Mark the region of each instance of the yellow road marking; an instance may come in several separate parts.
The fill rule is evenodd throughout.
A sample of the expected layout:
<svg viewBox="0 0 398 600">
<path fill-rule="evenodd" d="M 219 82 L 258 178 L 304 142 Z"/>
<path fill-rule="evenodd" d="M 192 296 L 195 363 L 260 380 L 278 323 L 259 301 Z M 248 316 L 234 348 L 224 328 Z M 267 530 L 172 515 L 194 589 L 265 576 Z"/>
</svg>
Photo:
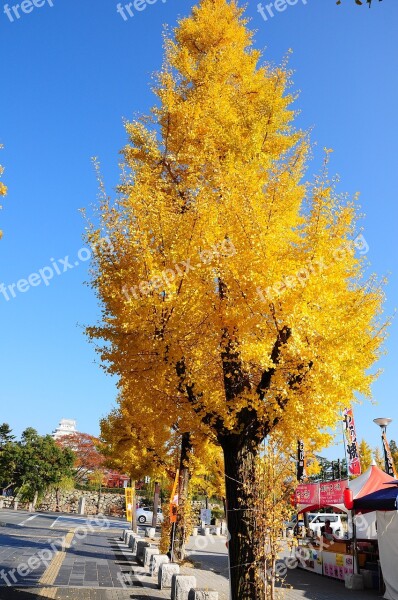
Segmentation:
<svg viewBox="0 0 398 600">
<path fill-rule="evenodd" d="M 74 529 L 65 536 L 64 550 L 57 551 L 54 556 L 51 562 L 42 576 L 39 581 L 39 585 L 53 585 L 57 577 L 63 562 L 66 556 L 67 549 L 71 548 L 71 544 L 74 536 Z"/>
<path fill-rule="evenodd" d="M 50 588 L 42 588 L 35 590 L 35 596 L 42 597 L 50 599 L 56 599 L 57 595 L 58 588 L 54 587 Z"/>
</svg>

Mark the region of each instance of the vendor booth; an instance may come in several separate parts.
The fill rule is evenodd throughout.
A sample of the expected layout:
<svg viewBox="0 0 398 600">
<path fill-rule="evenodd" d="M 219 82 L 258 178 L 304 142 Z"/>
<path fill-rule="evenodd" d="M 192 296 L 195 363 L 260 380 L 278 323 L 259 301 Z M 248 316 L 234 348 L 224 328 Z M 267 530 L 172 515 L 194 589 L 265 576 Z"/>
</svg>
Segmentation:
<svg viewBox="0 0 398 600">
<path fill-rule="evenodd" d="M 335 539 L 328 541 L 314 537 L 305 537 L 298 540 L 302 557 L 303 555 L 309 559 L 300 561 L 300 567 L 313 572 L 330 577 L 344 580 L 346 576 L 354 572 L 354 556 L 350 539 L 344 539 L 342 534 L 341 539 Z M 296 490 L 296 506 L 299 513 L 311 512 L 327 508 L 335 511 L 347 513 L 344 503 L 344 491 L 348 485 L 348 480 L 333 481 L 310 484 L 300 484 Z"/>
<path fill-rule="evenodd" d="M 297 512 L 302 513 L 322 509 L 330 509 L 335 512 L 344 512 L 347 516 L 347 530 L 341 539 L 334 538 L 331 543 L 320 543 L 311 537 L 307 537 L 299 541 L 299 545 L 305 548 L 310 557 L 302 567 L 317 573 L 321 573 L 326 576 L 344 580 L 346 576 L 361 570 L 366 571 L 368 587 L 378 587 L 379 575 L 378 533 L 376 529 L 376 506 L 367 510 L 355 519 L 355 529 L 353 525 L 351 506 L 347 508 L 345 504 L 345 490 L 349 488 L 355 511 L 362 498 L 370 496 L 381 489 L 385 491 L 386 484 L 391 485 L 394 479 L 376 466 L 372 464 L 366 472 L 349 482 L 345 480 L 311 484 L 299 484 L 296 493 L 296 500 Z M 398 595 L 385 597 L 398 600 Z M 398 556 L 395 556 L 396 565 Z"/>
</svg>

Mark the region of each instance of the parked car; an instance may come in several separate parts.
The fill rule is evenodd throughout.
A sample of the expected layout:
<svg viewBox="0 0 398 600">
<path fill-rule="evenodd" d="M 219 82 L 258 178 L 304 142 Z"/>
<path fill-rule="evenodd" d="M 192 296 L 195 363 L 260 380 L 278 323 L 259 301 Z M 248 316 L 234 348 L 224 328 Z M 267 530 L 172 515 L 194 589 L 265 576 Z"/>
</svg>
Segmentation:
<svg viewBox="0 0 398 600">
<path fill-rule="evenodd" d="M 321 535 L 321 529 L 325 524 L 326 520 L 330 520 L 330 525 L 333 531 L 333 534 L 338 537 L 343 537 L 344 531 L 345 529 L 342 518 L 342 515 L 334 513 L 335 514 L 327 513 L 318 513 L 314 514 L 311 514 L 309 520 L 309 528 L 313 533 L 314 535 L 319 536 Z"/>
<path fill-rule="evenodd" d="M 297 516 L 296 514 L 292 515 L 292 516 L 290 521 L 284 521 L 284 529 L 285 527 L 287 534 L 291 531 L 293 531 L 295 535 L 297 534 L 300 527 L 304 525 L 304 521 L 300 514 L 300 518 L 297 522 Z"/>
<path fill-rule="evenodd" d="M 153 509 L 149 507 L 142 507 L 136 510 L 137 521 L 142 524 L 147 523 L 151 524 L 152 523 L 153 515 Z M 163 514 L 161 508 L 158 508 L 157 521 L 157 523 L 162 523 L 163 521 Z"/>
</svg>

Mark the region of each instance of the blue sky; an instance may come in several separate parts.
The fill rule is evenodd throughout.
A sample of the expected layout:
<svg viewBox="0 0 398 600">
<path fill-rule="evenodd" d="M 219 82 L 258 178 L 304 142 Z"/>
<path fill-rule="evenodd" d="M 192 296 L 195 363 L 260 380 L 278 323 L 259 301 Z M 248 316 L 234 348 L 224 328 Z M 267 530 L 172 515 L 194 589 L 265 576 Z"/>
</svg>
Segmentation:
<svg viewBox="0 0 398 600">
<path fill-rule="evenodd" d="M 1 363 L 0 421 L 8 421 L 18 435 L 28 425 L 44 433 L 52 431 L 62 417 L 77 419 L 79 430 L 98 433 L 98 419 L 109 411 L 115 399 L 115 383 L 100 371 L 93 348 L 85 341 L 82 326 L 95 323 L 99 311 L 93 293 L 85 284 L 88 266 L 81 239 L 84 224 L 78 209 L 96 201 L 97 185 L 90 157 L 99 156 L 109 193 L 118 182 L 118 152 L 125 142 L 122 120 L 147 111 L 154 100 L 150 90 L 151 74 L 162 65 L 162 24 L 174 25 L 178 16 L 188 14 L 194 1 L 158 0 L 124 20 L 113 0 L 43 0 L 43 4 L 16 18 L 12 0 L 8 4 L 12 22 L 4 11 L 5 2 L 0 0 L 0 55 L 1 59 L 0 142 L 6 147 L 0 154 L 0 162 L 6 169 L 3 179 L 10 189 L 0 216 L 4 237 L 0 244 L 0 281 L 7 286 L 51 264 L 53 258 L 62 272 L 66 257 L 73 268 L 53 277 L 48 286 L 36 285 L 8 300 L 0 294 Z M 320 170 L 323 147 L 334 148 L 330 169 L 341 175 L 341 191 L 361 192 L 364 231 L 373 271 L 388 276 L 386 314 L 394 313 L 398 287 L 398 267 L 395 243 L 398 214 L 396 192 L 398 121 L 398 54 L 396 48 L 398 2 L 392 0 L 374 1 L 371 9 L 346 0 L 338 7 L 333 0 L 300 0 L 265 21 L 257 10 L 257 2 L 249 0 L 247 14 L 251 17 L 257 46 L 265 50 L 265 58 L 277 64 L 292 47 L 291 67 L 295 70 L 294 89 L 299 90 L 297 125 L 312 129 L 312 140 L 317 143 L 308 175 Z M 395 379 L 398 332 L 397 323 L 391 326 L 386 355 L 379 365 L 385 370 L 373 389 L 377 407 L 367 403 L 356 408 L 357 433 L 375 446 L 379 443 L 379 432 L 372 419 L 381 415 L 393 418 L 388 437 L 398 439 Z M 327 451 L 330 456 L 342 455 L 342 447 Z"/>
</svg>

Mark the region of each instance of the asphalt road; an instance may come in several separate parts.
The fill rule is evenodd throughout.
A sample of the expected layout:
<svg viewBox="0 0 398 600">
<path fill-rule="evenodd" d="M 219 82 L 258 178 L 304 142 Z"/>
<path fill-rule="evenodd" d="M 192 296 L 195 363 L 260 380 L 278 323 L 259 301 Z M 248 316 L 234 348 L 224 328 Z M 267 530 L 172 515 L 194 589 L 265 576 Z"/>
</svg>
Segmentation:
<svg viewBox="0 0 398 600">
<path fill-rule="evenodd" d="M 74 588 L 91 589 L 123 590 L 123 570 L 127 561 L 118 544 L 119 536 L 124 528 L 128 527 L 127 522 L 101 516 L 89 518 L 68 515 L 18 512 L 3 509 L 0 513 L 0 600 L 8 598 L 12 591 L 19 599 L 24 591 L 26 596 L 32 598 L 31 594 L 27 596 L 27 588 L 45 587 L 70 589 Z M 48 598 L 60 597 L 51 592 Z M 82 593 L 81 598 L 94 597 Z"/>
</svg>

